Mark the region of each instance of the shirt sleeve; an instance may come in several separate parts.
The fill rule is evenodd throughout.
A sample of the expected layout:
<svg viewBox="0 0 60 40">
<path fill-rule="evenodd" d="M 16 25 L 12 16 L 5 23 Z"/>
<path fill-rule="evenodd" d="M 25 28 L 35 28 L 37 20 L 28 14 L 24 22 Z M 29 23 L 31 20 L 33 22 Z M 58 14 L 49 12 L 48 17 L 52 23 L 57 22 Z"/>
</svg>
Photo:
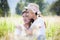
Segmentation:
<svg viewBox="0 0 60 40">
<path fill-rule="evenodd" d="M 40 35 L 45 35 L 45 27 L 44 22 L 42 18 L 40 18 L 35 21 L 35 25 L 36 29 L 33 35 L 36 35 L 38 37 Z"/>
<path fill-rule="evenodd" d="M 22 25 L 16 25 L 16 27 L 14 31 L 14 35 L 20 35 L 22 31 Z"/>
<path fill-rule="evenodd" d="M 14 31 L 14 35 L 20 35 L 21 32 L 17 27 Z"/>
<path fill-rule="evenodd" d="M 39 34 L 40 35 L 45 35 L 45 26 L 44 21 L 41 17 L 38 21 L 40 22 L 38 24 L 40 25 Z"/>
</svg>

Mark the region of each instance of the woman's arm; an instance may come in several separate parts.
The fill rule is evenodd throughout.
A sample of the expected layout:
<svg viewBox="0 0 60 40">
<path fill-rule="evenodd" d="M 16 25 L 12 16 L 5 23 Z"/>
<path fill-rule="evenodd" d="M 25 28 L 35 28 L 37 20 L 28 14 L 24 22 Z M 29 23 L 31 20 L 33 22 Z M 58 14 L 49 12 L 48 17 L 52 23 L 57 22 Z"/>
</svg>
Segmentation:
<svg viewBox="0 0 60 40">
<path fill-rule="evenodd" d="M 27 29 L 26 32 L 28 35 L 32 35 L 34 33 L 29 29 Z"/>
</svg>

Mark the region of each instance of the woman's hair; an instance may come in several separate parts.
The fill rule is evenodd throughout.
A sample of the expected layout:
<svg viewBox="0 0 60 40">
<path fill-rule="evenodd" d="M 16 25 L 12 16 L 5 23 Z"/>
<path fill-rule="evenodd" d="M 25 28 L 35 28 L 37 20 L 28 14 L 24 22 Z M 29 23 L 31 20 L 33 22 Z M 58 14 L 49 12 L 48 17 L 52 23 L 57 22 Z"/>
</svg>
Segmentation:
<svg viewBox="0 0 60 40">
<path fill-rule="evenodd" d="M 27 13 L 28 13 L 28 9 L 25 9 L 22 13 L 22 14 Z M 33 24 L 34 20 L 35 19 L 30 19 L 30 23 L 31 21 Z M 37 11 L 35 14 L 37 15 Z"/>
<path fill-rule="evenodd" d="M 29 9 L 24 9 L 26 10 L 23 10 L 22 14 L 27 13 L 29 12 L 27 10 Z"/>
<path fill-rule="evenodd" d="M 29 29 L 31 25 L 34 21 L 34 19 L 30 19 L 29 25 Z M 25 9 L 22 13 L 23 16 L 24 13 L 28 13 L 28 9 Z M 36 15 L 37 15 L 37 14 L 36 13 Z"/>
</svg>

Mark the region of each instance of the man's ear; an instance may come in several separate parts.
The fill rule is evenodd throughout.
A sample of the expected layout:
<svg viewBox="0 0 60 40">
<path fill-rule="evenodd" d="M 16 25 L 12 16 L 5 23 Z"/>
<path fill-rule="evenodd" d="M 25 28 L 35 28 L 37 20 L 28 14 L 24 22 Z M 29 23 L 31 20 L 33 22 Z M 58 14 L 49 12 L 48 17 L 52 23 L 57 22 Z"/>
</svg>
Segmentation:
<svg viewBox="0 0 60 40">
<path fill-rule="evenodd" d="M 37 17 L 37 12 L 35 14 Z"/>
</svg>

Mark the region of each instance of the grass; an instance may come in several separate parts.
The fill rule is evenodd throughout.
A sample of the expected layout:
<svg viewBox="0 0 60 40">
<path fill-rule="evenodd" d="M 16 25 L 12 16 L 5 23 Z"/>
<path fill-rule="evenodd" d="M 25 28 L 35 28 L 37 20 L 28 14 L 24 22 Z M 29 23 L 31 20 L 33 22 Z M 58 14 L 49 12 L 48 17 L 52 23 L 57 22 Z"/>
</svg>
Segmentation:
<svg viewBox="0 0 60 40">
<path fill-rule="evenodd" d="M 45 17 L 45 20 L 47 25 L 47 28 L 46 28 L 46 36 L 47 36 L 47 40 L 60 40 L 60 38 L 59 38 L 60 36 L 57 36 L 59 34 L 60 35 L 60 32 L 58 30 L 60 30 L 60 17 L 57 16 L 56 17 Z M 56 38 L 58 37 L 59 39 Z"/>
<path fill-rule="evenodd" d="M 46 16 L 46 17 L 44 17 L 44 19 L 46 23 L 46 26 L 48 26 L 46 27 L 46 38 L 47 40 L 60 40 L 59 36 L 60 37 L 60 31 L 59 31 L 60 30 L 60 17 L 56 16 L 53 17 L 52 16 Z M 8 32 L 13 32 L 15 27 L 15 24 L 17 24 L 18 25 L 18 22 L 19 24 L 23 24 L 22 20 L 23 21 L 20 15 L 20 17 L 5 17 L 4 19 L 3 17 L 0 18 L 0 40 L 4 39 L 4 37 L 8 35 Z M 8 38 L 8 37 L 5 37 Z M 9 39 L 6 39 L 9 40 Z M 3 38 L 2 37 L 3 37 Z M 1 38 L 2 38 L 2 39 Z"/>
<path fill-rule="evenodd" d="M 7 32 L 8 34 L 8 31 L 12 31 L 12 30 L 14 26 L 14 24 L 12 23 L 13 22 L 8 19 L 4 18 L 0 18 L 0 37 L 4 36 Z"/>
</svg>

